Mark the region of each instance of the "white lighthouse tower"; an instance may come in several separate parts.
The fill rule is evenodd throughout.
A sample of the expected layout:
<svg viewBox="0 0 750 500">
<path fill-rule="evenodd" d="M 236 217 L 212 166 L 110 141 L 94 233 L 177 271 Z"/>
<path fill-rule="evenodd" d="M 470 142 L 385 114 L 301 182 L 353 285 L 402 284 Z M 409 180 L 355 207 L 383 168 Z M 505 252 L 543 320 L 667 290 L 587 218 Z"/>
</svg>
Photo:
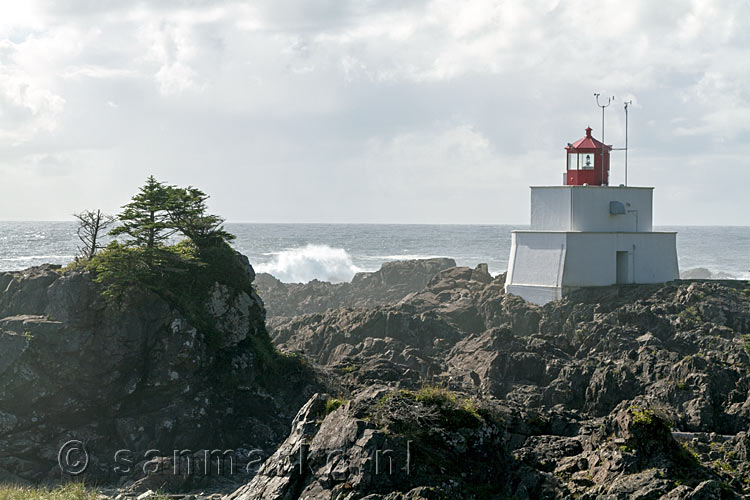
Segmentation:
<svg viewBox="0 0 750 500">
<path fill-rule="evenodd" d="M 562 186 L 531 186 L 531 226 L 529 230 L 512 232 L 512 242 L 505 288 L 507 292 L 539 305 L 558 299 L 575 288 L 621 284 L 665 282 L 679 278 L 675 232 L 653 232 L 652 227 L 652 187 L 608 187 L 610 147 L 591 137 L 591 128 L 586 128 L 586 136 L 566 148 L 566 170 Z"/>
</svg>

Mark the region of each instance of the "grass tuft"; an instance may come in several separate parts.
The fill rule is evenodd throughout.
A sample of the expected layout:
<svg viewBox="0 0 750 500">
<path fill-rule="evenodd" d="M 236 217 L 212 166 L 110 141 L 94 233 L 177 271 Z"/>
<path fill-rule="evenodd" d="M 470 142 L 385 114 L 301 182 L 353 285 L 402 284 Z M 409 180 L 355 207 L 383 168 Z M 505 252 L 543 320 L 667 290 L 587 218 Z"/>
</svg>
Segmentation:
<svg viewBox="0 0 750 500">
<path fill-rule="evenodd" d="M 325 410 L 325 415 L 328 415 L 347 403 L 344 399 L 333 398 L 326 401 Z"/>
<path fill-rule="evenodd" d="M 744 348 L 747 353 L 750 354 L 750 334 L 743 334 L 742 336 Z"/>
<path fill-rule="evenodd" d="M 42 486 L 34 486 L 0 485 L 0 500 L 96 500 L 101 498 L 100 494 L 94 489 L 86 487 L 83 483 L 70 483 L 54 487 Z M 169 497 L 162 495 L 156 495 L 152 500 L 167 500 Z"/>
</svg>

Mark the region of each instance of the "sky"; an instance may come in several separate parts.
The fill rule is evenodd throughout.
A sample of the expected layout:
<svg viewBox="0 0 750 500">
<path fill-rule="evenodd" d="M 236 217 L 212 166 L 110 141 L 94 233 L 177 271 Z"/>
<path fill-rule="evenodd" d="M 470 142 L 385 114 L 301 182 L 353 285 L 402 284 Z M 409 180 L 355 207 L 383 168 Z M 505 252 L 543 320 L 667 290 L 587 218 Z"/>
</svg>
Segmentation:
<svg viewBox="0 0 750 500">
<path fill-rule="evenodd" d="M 654 223 L 665 225 L 750 225 L 750 3 L 746 1 L 585 1 L 311 0 L 228 1 L 0 0 L 0 220 L 69 220 L 73 212 L 98 208 L 115 214 L 150 174 L 169 184 L 197 186 L 211 196 L 210 209 L 232 222 L 439 223 L 523 224 L 529 221 L 529 185 L 560 185 L 565 164 L 565 145 L 582 137 L 587 126 L 601 139 L 601 113 L 592 94 L 616 97 L 605 111 L 605 143 L 624 147 L 625 128 L 624 101 L 632 101 L 629 114 L 629 184 L 654 186 Z M 613 152 L 612 184 L 624 182 L 623 153 Z"/>
</svg>

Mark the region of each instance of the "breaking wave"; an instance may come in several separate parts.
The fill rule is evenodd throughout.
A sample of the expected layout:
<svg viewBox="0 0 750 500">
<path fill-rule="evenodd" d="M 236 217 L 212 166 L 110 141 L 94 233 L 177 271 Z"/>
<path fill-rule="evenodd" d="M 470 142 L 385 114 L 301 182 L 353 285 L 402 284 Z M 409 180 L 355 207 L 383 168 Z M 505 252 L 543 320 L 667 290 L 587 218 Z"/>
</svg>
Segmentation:
<svg viewBox="0 0 750 500">
<path fill-rule="evenodd" d="M 274 253 L 273 261 L 255 266 L 256 271 L 268 273 L 285 283 L 306 283 L 316 279 L 333 283 L 349 281 L 353 278 L 354 274 L 363 270 L 354 264 L 350 255 L 347 251 L 341 248 L 335 248 L 325 245 L 308 244 L 303 247 L 289 249 Z"/>
</svg>

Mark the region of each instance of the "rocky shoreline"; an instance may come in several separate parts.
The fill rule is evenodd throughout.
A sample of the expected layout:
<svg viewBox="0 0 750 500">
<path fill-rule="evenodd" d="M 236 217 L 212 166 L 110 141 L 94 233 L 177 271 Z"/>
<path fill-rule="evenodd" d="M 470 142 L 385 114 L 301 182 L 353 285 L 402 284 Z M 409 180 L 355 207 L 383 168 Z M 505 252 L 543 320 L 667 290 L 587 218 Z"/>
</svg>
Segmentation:
<svg viewBox="0 0 750 500">
<path fill-rule="evenodd" d="M 378 272 L 359 275 L 350 283 L 283 284 L 269 275 L 253 276 L 256 294 L 246 297 L 220 287 L 208 307 L 230 341 L 209 355 L 198 331 L 156 297 L 144 297 L 120 315 L 97 299 L 96 287 L 85 274 L 63 273 L 50 267 L 0 274 L 0 408 L 1 476 L 4 481 L 35 481 L 55 479 L 57 450 L 43 445 L 88 435 L 90 447 L 105 450 L 158 442 L 169 451 L 180 440 L 190 449 L 244 446 L 236 461 L 251 473 L 230 478 L 217 474 L 198 478 L 189 471 L 125 478 L 110 497 L 135 498 L 159 490 L 221 494 L 228 500 L 322 498 L 383 500 L 450 498 L 569 498 L 650 499 L 749 498 L 750 478 L 750 286 L 744 281 L 681 280 L 661 285 L 633 285 L 583 290 L 540 308 L 503 292 L 504 275 L 491 277 L 486 267 L 457 267 L 449 258 L 389 263 Z M 257 342 L 267 331 L 282 360 L 292 360 L 276 377 L 265 377 Z M 125 405 L 134 382 L 139 406 Z M 87 475 L 106 468 L 96 462 Z M 263 450 L 248 460 L 248 449 Z M 225 374 L 217 382 L 211 370 Z M 163 422 L 176 420 L 167 432 Z"/>
</svg>

